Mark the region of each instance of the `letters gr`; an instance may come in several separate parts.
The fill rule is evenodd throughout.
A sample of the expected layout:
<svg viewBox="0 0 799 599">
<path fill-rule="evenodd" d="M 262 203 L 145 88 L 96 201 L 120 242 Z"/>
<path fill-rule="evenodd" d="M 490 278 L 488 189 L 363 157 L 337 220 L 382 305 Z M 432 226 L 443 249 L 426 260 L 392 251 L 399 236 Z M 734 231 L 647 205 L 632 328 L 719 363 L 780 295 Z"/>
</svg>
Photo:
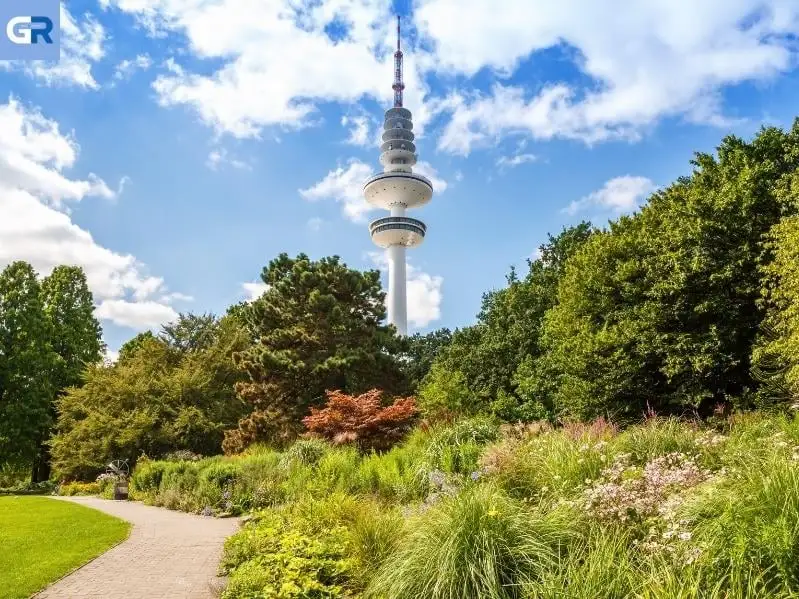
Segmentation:
<svg viewBox="0 0 799 599">
<path fill-rule="evenodd" d="M 6 29 L 6 34 L 9 40 L 15 44 L 24 45 L 36 44 L 40 43 L 40 39 L 49 44 L 53 43 L 51 35 L 53 28 L 53 23 L 50 18 L 43 16 L 18 16 L 12 18 L 8 23 Z"/>
</svg>

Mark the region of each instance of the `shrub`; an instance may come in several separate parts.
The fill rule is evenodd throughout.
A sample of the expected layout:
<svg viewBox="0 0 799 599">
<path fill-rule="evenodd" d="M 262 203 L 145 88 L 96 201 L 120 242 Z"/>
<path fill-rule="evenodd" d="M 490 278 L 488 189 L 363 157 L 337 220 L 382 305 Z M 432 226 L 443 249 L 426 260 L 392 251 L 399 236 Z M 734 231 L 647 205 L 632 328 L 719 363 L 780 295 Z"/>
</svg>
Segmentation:
<svg viewBox="0 0 799 599">
<path fill-rule="evenodd" d="M 405 540 L 374 578 L 366 592 L 366 597 L 400 599 L 507 599 L 522 597 L 522 584 L 537 579 L 557 563 L 559 546 L 569 537 L 566 526 L 536 512 L 530 512 L 489 485 L 471 486 L 455 497 L 429 509 L 410 521 Z"/>
<path fill-rule="evenodd" d="M 327 392 L 327 404 L 322 410 L 311 408 L 311 414 L 303 419 L 303 423 L 310 432 L 329 440 L 336 444 L 354 443 L 363 451 L 388 449 L 404 437 L 410 430 L 417 414 L 415 399 L 411 397 L 395 399 L 393 403 L 385 407 L 381 405 L 382 391 L 374 389 L 358 396 L 348 395 L 338 391 Z"/>
<path fill-rule="evenodd" d="M 325 454 L 328 448 L 327 444 L 320 440 L 314 439 L 301 439 L 294 443 L 283 455 L 284 462 L 289 463 L 293 462 L 307 466 L 315 466 L 322 458 Z"/>
<path fill-rule="evenodd" d="M 167 462 L 144 460 L 139 460 L 131 477 L 131 491 L 135 494 L 140 494 L 142 498 L 146 496 L 154 496 L 159 490 L 164 473 L 168 466 Z"/>
<path fill-rule="evenodd" d="M 277 599 L 304 599 L 308 598 L 341 599 L 356 597 L 354 577 L 355 560 L 349 556 L 348 530 L 342 525 L 336 512 L 341 504 L 341 497 L 336 497 L 329 501 L 300 503 L 293 506 L 263 512 L 226 542 L 221 571 L 230 574 L 229 583 L 223 595 L 226 599 L 261 597 L 273 597 Z"/>
<path fill-rule="evenodd" d="M 99 495 L 102 491 L 100 484 L 95 482 L 89 483 L 71 482 L 58 486 L 58 494 L 64 496 L 89 495 Z"/>
</svg>

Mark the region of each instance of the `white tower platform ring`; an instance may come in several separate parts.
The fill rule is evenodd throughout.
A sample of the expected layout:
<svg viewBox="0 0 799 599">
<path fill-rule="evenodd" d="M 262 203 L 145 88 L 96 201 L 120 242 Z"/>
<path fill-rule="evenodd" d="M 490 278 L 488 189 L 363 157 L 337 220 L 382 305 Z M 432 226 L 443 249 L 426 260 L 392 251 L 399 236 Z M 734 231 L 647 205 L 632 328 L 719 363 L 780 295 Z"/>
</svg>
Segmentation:
<svg viewBox="0 0 799 599">
<path fill-rule="evenodd" d="M 387 248 L 395 245 L 407 247 L 416 247 L 423 242 L 427 228 L 423 222 L 417 219 L 401 216 L 389 216 L 373 220 L 369 226 L 370 234 L 374 243 L 381 248 Z"/>
<path fill-rule="evenodd" d="M 365 199 L 374 206 L 391 211 L 391 205 L 402 204 L 407 208 L 419 207 L 428 203 L 432 197 L 433 193 L 432 183 L 425 177 L 416 173 L 400 172 L 385 172 L 376 175 L 367 180 L 364 186 Z"/>
</svg>

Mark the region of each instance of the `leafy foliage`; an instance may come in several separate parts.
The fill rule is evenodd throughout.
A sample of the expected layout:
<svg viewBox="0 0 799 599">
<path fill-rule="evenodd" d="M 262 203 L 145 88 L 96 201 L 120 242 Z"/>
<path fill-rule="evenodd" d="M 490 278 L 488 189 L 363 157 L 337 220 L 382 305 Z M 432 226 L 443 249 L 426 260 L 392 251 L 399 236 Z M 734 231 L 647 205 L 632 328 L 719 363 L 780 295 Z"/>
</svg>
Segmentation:
<svg viewBox="0 0 799 599">
<path fill-rule="evenodd" d="M 436 358 L 452 341 L 452 332 L 447 328 L 442 328 L 426 334 L 416 333 L 401 339 L 402 352 L 399 357 L 400 364 L 407 379 L 410 390 L 417 390 L 425 377 L 429 373 Z"/>
<path fill-rule="evenodd" d="M 104 347 L 101 327 L 94 315 L 93 296 L 89 289 L 84 271 L 78 266 L 58 266 L 42 281 L 42 295 L 46 317 L 49 325 L 50 343 L 57 356 L 56 365 L 52 374 L 52 384 L 56 392 L 50 403 L 51 423 L 55 423 L 57 396 L 63 394 L 67 388 L 83 384 L 82 376 L 86 367 L 97 363 L 101 360 Z M 40 446 L 34 466 L 34 479 L 39 480 L 48 480 L 50 476 L 50 450 L 46 442 L 53 430 L 48 430 Z"/>
<path fill-rule="evenodd" d="M 380 323 L 385 318 L 384 297 L 377 271 L 360 272 L 349 268 L 336 257 L 312 261 L 303 253 L 292 259 L 283 253 L 264 269 L 261 279 L 270 287 L 259 299 L 242 309 L 250 336 L 257 342 L 237 355 L 237 363 L 247 374 L 250 380 L 237 384 L 238 395 L 253 406 L 253 412 L 241 421 L 238 429 L 227 433 L 224 446 L 227 453 L 237 453 L 254 441 L 278 441 L 291 438 L 300 432 L 301 420 L 311 408 L 322 406 L 326 390 L 339 389 L 346 393 L 359 393 L 378 386 L 391 392 L 404 390 L 404 378 L 392 354 L 397 350 L 392 330 Z"/>
<path fill-rule="evenodd" d="M 13 262 L 0 273 L 0 458 L 4 461 L 19 461 L 25 464 L 34 463 L 47 436 L 52 420 L 51 403 L 55 393 L 54 373 L 58 365 L 58 357 L 52 348 L 50 327 L 45 313 L 40 286 L 33 268 L 25 262 Z"/>
<path fill-rule="evenodd" d="M 764 384 L 762 394 L 768 402 L 794 400 L 799 396 L 799 215 L 785 218 L 771 229 L 766 247 L 773 255 L 773 260 L 763 266 L 763 298 L 767 313 L 761 331 L 761 336 L 753 352 L 753 367 L 756 378 Z"/>
<path fill-rule="evenodd" d="M 95 365 L 86 370 L 86 381 L 83 387 L 70 389 L 60 400 L 57 432 L 52 441 L 53 464 L 57 475 L 62 478 L 92 479 L 112 459 L 128 459 L 133 464 L 141 453 L 156 457 L 175 450 L 187 450 L 206 455 L 220 451 L 224 430 L 235 424 L 245 407 L 235 394 L 233 384 L 242 377 L 233 363 L 232 354 L 246 346 L 246 336 L 240 323 L 230 316 L 215 323 L 210 342 L 205 349 L 186 352 L 155 338 L 141 338 L 137 347 L 112 366 Z"/>
<path fill-rule="evenodd" d="M 590 223 L 583 222 L 576 226 L 564 229 L 557 237 L 550 236 L 547 244 L 540 247 L 540 258 L 528 261 L 529 272 L 521 281 L 513 269 L 507 278 L 509 286 L 484 294 L 477 325 L 458 330 L 453 334 L 451 343 L 442 349 L 420 390 L 421 406 L 433 412 L 444 410 L 475 412 L 493 412 L 508 420 L 535 419 L 548 412 L 549 406 L 542 408 L 542 398 L 527 391 L 531 384 L 525 382 L 527 370 L 520 377 L 517 373 L 522 366 L 536 361 L 542 352 L 540 342 L 542 321 L 545 313 L 556 301 L 558 283 L 563 274 L 568 258 L 595 232 Z M 518 393 L 521 385 L 526 385 L 524 393 Z"/>
<path fill-rule="evenodd" d="M 411 397 L 395 399 L 391 405 L 383 406 L 381 402 L 382 391 L 374 389 L 358 396 L 348 395 L 338 391 L 327 392 L 327 405 L 322 409 L 311 408 L 311 414 L 302 420 L 310 433 L 315 434 L 339 444 L 354 443 L 363 451 L 387 449 L 403 438 L 410 430 L 417 414 L 415 400 Z"/>
<path fill-rule="evenodd" d="M 232 571 L 229 584 L 224 593 L 223 598 L 232 599 L 259 596 L 281 599 L 301 599 L 315 597 L 330 599 L 341 599 L 358 596 L 347 584 L 355 564 L 353 559 L 348 557 L 346 530 L 340 526 L 313 526 L 303 518 L 284 510 L 264 514 L 254 523 L 247 526 L 226 542 L 226 559 L 223 567 Z"/>
<path fill-rule="evenodd" d="M 763 314 L 758 302 L 760 291 L 761 242 L 788 207 L 777 192 L 799 166 L 799 121 L 790 133 L 773 128 L 763 129 L 750 144 L 732 136 L 724 139 L 716 157 L 698 153 L 693 174 L 656 193 L 639 214 L 612 222 L 608 231 L 595 235 L 568 261 L 558 289 L 557 303 L 546 316 L 544 327 L 545 360 L 549 379 L 555 381 L 553 400 L 557 412 L 582 417 L 610 414 L 620 418 L 639 418 L 648 406 L 660 412 L 681 413 L 696 410 L 707 413 L 718 402 L 729 402 L 752 387 L 750 356 Z"/>
</svg>

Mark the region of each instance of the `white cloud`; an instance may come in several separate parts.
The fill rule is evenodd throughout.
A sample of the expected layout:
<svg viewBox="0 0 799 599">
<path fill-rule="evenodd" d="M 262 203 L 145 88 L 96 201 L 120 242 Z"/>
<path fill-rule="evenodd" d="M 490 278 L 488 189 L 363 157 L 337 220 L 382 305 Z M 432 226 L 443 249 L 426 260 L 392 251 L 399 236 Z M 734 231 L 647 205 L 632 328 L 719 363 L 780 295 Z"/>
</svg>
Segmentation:
<svg viewBox="0 0 799 599">
<path fill-rule="evenodd" d="M 159 301 L 167 304 L 171 304 L 174 302 L 191 302 L 195 300 L 192 296 L 178 292 L 171 292 L 173 293 L 168 293 L 160 297 Z"/>
<path fill-rule="evenodd" d="M 178 318 L 178 314 L 171 306 L 155 301 L 130 301 L 122 299 L 108 299 L 100 302 L 96 310 L 96 317 L 108 320 L 117 325 L 137 329 L 150 329 L 158 327 L 167 322 L 173 321 Z"/>
<path fill-rule="evenodd" d="M 655 1 L 631 3 L 618 0 L 568 0 L 537 5 L 534 18 L 517 18 L 527 7 L 525 0 L 509 0 L 498 10 L 495 0 L 475 0 L 465 4 L 456 0 L 421 0 L 415 16 L 423 37 L 435 48 L 435 70 L 472 76 L 486 66 L 503 75 L 514 72 L 520 62 L 539 51 L 560 46 L 578 69 L 592 81 L 585 85 L 548 81 L 536 90 L 497 83 L 489 94 L 457 92 L 447 98 L 453 115 L 438 143 L 442 149 L 467 155 L 474 145 L 489 144 L 497 135 L 518 130 L 539 139 L 570 138 L 590 143 L 612 138 L 634 138 L 662 117 L 679 116 L 693 121 L 725 124 L 719 93 L 724 86 L 771 77 L 794 66 L 796 57 L 795 35 L 799 32 L 799 3 L 779 0 L 707 0 L 692 3 Z"/>
<path fill-rule="evenodd" d="M 799 3 L 782 0 L 705 0 L 691 3 L 656 0 L 631 4 L 620 0 L 565 0 L 536 7 L 535 18 L 518 18 L 529 8 L 527 0 L 508 0 L 499 6 L 494 0 L 418 0 L 412 16 L 419 38 L 414 48 L 406 43 L 406 105 L 415 112 L 417 134 L 437 115 L 446 121 L 438 146 L 452 153 L 468 154 L 475 146 L 491 144 L 497 137 L 513 131 L 539 139 L 566 138 L 591 143 L 620 138 L 635 139 L 665 116 L 715 125 L 728 125 L 720 95 L 724 87 L 771 77 L 796 65 L 796 37 L 799 33 Z M 100 3 L 130 13 L 155 36 L 176 33 L 186 37 L 191 58 L 180 64 L 170 58 L 166 71 L 153 84 L 161 105 L 190 107 L 215 130 L 241 137 L 259 137 L 265 127 L 299 128 L 321 122 L 316 106 L 327 101 L 353 105 L 368 97 L 389 105 L 393 38 L 392 4 L 386 0 L 327 0 L 320 2 L 233 0 L 104 0 Z M 582 75 L 568 82 L 553 79 L 522 85 L 506 83 L 522 62 L 556 47 Z M 363 144 L 368 140 L 366 115 L 344 118 L 352 143 Z M 486 67 L 497 75 L 498 82 L 487 92 L 480 92 L 469 79 Z M 438 81 L 458 81 L 449 93 L 432 94 L 428 81 L 440 74 Z M 326 28 L 333 23 L 344 33 L 333 39 Z M 219 67 L 198 69 L 196 57 Z"/>
<path fill-rule="evenodd" d="M 0 62 L 0 66 L 13 69 L 21 69 L 30 76 L 38 79 L 51 86 L 60 85 L 70 85 L 97 90 L 99 86 L 92 72 L 92 67 L 105 56 L 104 44 L 106 36 L 103 26 L 89 13 L 84 14 L 81 19 L 75 19 L 62 3 L 60 11 L 61 33 L 61 48 L 60 59 L 56 62 L 37 61 L 31 62 Z"/>
<path fill-rule="evenodd" d="M 415 328 L 422 328 L 441 318 L 441 310 L 443 277 L 429 274 L 408 263 L 406 267 L 407 285 L 406 289 L 407 295 L 408 323 Z M 385 252 L 369 252 L 368 257 L 383 273 L 388 271 L 388 262 Z"/>
<path fill-rule="evenodd" d="M 501 168 L 510 168 L 537 161 L 537 156 L 529 153 L 522 153 L 511 156 L 502 156 L 496 161 L 496 165 Z"/>
<path fill-rule="evenodd" d="M 229 155 L 226 149 L 215 149 L 210 152 L 205 165 L 212 170 L 217 171 L 222 165 L 228 165 L 239 170 L 252 170 L 252 165 L 246 162 L 229 156 Z"/>
<path fill-rule="evenodd" d="M 342 126 L 349 127 L 349 135 L 345 143 L 360 146 L 366 146 L 370 145 L 370 127 L 371 123 L 369 117 L 365 115 L 358 115 L 356 116 L 346 116 L 342 117 L 341 122 Z"/>
<path fill-rule="evenodd" d="M 132 14 L 155 34 L 166 31 L 179 32 L 187 37 L 192 52 L 198 57 L 221 59 L 224 64 L 213 73 L 190 72 L 186 67 L 158 77 L 154 86 L 163 105 L 185 105 L 194 108 L 203 120 L 219 131 L 242 137 L 258 136 L 263 126 L 278 125 L 297 127 L 313 120 L 317 100 L 355 102 L 365 95 L 388 99 L 390 92 L 391 72 L 389 47 L 392 21 L 389 4 L 383 0 L 334 1 L 309 5 L 286 0 L 267 2 L 230 0 L 104 0 L 107 4 Z M 332 40 L 324 28 L 334 22 L 347 28 L 343 39 Z"/>
<path fill-rule="evenodd" d="M 413 168 L 414 171 L 428 178 L 433 185 L 435 193 L 443 193 L 448 188 L 448 183 L 443 179 L 439 177 L 436 169 L 429 163 L 425 161 L 419 161 Z"/>
<path fill-rule="evenodd" d="M 111 365 L 117 362 L 119 358 L 119 352 L 111 349 L 110 348 L 106 348 L 104 356 L 104 360 L 103 360 L 106 365 Z"/>
<path fill-rule="evenodd" d="M 146 54 L 139 54 L 133 60 L 126 59 L 121 61 L 116 67 L 114 73 L 114 79 L 120 81 L 129 79 L 135 72 L 140 70 L 143 71 L 149 69 L 152 65 L 152 61 L 149 55 L 145 53 Z"/>
<path fill-rule="evenodd" d="M 251 302 L 261 297 L 270 287 L 268 284 L 261 282 L 246 282 L 241 284 L 242 289 L 246 297 L 246 301 Z"/>
<path fill-rule="evenodd" d="M 117 197 L 121 195 L 124 191 L 125 187 L 126 187 L 132 183 L 131 177 L 125 175 L 120 178 L 120 180 L 117 186 L 116 195 Z"/>
<path fill-rule="evenodd" d="M 74 139 L 61 133 L 58 124 L 12 98 L 6 104 L 0 105 L 0 224 L 0 269 L 14 260 L 29 261 L 40 274 L 46 275 L 59 264 L 74 264 L 83 267 L 98 306 L 98 316 L 136 329 L 149 328 L 156 313 L 173 318 L 171 308 L 151 298 L 156 294 L 162 295 L 165 291 L 163 279 L 148 275 L 145 267 L 133 255 L 117 253 L 98 244 L 90 233 L 72 222 L 64 202 L 77 202 L 89 196 L 110 197 L 114 195 L 99 177 L 90 174 L 85 180 L 68 178 L 62 171 L 73 166 L 79 153 L 79 147 Z"/>
<path fill-rule="evenodd" d="M 332 199 L 342 204 L 345 216 L 355 222 L 364 222 L 366 213 L 375 209 L 365 201 L 363 194 L 363 184 L 374 172 L 370 166 L 356 159 L 351 159 L 346 167 L 340 167 L 330 172 L 320 181 L 309 188 L 299 190 L 300 195 L 306 200 L 313 201 Z"/>
<path fill-rule="evenodd" d="M 656 185 L 649 179 L 645 177 L 627 175 L 614 178 L 607 181 L 603 187 L 572 203 L 563 210 L 572 215 L 590 208 L 599 208 L 613 211 L 618 214 L 636 209 L 647 196 L 656 190 Z"/>
</svg>

